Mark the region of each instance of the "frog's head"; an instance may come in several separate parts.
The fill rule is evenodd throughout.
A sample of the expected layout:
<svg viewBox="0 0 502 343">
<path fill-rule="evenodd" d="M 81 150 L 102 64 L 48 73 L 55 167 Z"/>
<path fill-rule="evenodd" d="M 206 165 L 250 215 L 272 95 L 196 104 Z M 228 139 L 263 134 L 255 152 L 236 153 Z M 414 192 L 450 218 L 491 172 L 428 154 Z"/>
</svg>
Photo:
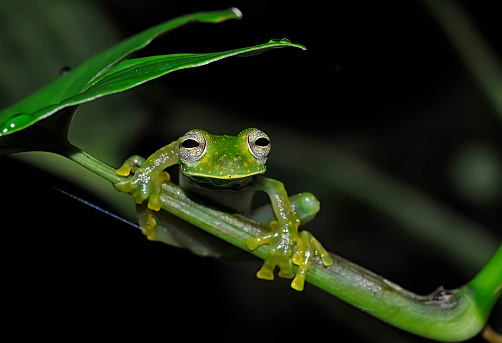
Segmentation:
<svg viewBox="0 0 502 343">
<path fill-rule="evenodd" d="M 227 135 L 212 135 L 202 130 L 192 130 L 188 132 L 180 138 L 179 146 L 181 170 L 183 174 L 192 178 L 204 178 L 226 180 L 245 178 L 252 175 L 264 173 L 266 169 L 265 165 L 271 146 L 269 138 L 264 132 L 255 128 L 250 128 L 244 130 L 235 136 Z"/>
</svg>

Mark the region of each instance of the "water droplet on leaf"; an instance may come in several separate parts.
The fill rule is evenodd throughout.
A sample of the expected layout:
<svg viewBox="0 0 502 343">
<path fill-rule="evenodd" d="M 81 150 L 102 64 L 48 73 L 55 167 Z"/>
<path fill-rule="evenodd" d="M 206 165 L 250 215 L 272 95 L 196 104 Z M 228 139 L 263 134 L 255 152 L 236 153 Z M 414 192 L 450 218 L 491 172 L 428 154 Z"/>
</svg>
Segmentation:
<svg viewBox="0 0 502 343">
<path fill-rule="evenodd" d="M 281 38 L 283 39 L 274 38 L 269 41 L 269 43 L 276 44 L 289 44 L 292 42 L 287 38 Z"/>
<path fill-rule="evenodd" d="M 237 19 L 241 19 L 243 16 L 242 12 L 237 8 L 235 7 L 233 7 L 229 9 L 231 11 L 236 15 Z"/>
<path fill-rule="evenodd" d="M 11 131 L 15 130 L 17 128 L 22 128 L 32 123 L 34 119 L 32 115 L 28 114 L 18 114 L 13 116 L 6 121 L 1 124 L 0 125 L 0 136 L 8 133 Z"/>
</svg>

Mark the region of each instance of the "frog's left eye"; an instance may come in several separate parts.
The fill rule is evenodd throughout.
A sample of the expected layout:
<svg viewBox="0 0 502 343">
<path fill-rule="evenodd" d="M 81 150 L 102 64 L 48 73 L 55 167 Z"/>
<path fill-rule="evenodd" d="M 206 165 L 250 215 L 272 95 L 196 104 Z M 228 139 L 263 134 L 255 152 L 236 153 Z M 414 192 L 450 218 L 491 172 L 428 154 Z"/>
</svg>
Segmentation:
<svg viewBox="0 0 502 343">
<path fill-rule="evenodd" d="M 270 139 L 263 131 L 256 129 L 253 130 L 248 133 L 248 146 L 250 151 L 256 158 L 261 159 L 266 159 L 270 151 L 271 147 Z"/>
<path fill-rule="evenodd" d="M 197 131 L 189 131 L 181 138 L 179 146 L 180 157 L 183 162 L 191 162 L 195 161 L 199 159 L 203 156 L 206 151 L 207 143 L 205 136 L 201 133 Z"/>
</svg>

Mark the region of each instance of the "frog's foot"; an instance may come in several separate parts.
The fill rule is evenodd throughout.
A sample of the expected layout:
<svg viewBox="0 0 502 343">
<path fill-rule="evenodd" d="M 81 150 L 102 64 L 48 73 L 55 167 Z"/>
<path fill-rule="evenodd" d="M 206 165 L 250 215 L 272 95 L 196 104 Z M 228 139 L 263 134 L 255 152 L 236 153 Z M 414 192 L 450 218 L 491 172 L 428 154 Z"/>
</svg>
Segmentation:
<svg viewBox="0 0 502 343">
<path fill-rule="evenodd" d="M 144 235 L 150 240 L 155 240 L 155 236 L 156 230 L 155 230 L 157 223 L 153 215 L 153 212 L 147 206 L 143 204 L 139 204 L 137 207 L 137 211 L 138 221 Z"/>
<path fill-rule="evenodd" d="M 269 253 L 264 262 L 263 267 L 257 272 L 257 277 L 261 279 L 270 280 L 274 280 L 274 270 L 277 265 L 280 269 L 279 276 L 286 278 L 291 278 L 295 276 L 292 270 L 291 256 L 293 252 L 295 237 L 292 236 L 287 228 L 280 228 L 277 220 L 270 223 L 271 231 L 261 236 L 249 238 L 246 241 L 246 245 L 251 251 L 262 245 L 269 244 L 270 246 Z"/>
<path fill-rule="evenodd" d="M 274 270 L 277 265 L 280 269 L 279 276 L 285 278 L 294 278 L 291 284 L 292 288 L 299 291 L 303 290 L 306 276 L 312 262 L 313 256 L 321 256 L 324 266 L 329 266 L 333 264 L 333 260 L 329 254 L 315 237 L 307 231 L 302 231 L 295 237 L 285 230 L 279 230 L 277 222 L 271 222 L 271 232 L 257 237 L 253 237 L 246 240 L 246 245 L 251 251 L 262 245 L 270 244 L 270 249 L 262 267 L 257 273 L 257 277 L 261 279 L 270 280 L 274 280 Z M 298 270 L 295 276 L 292 270 L 292 263 L 298 265 Z M 296 248 L 293 255 L 293 249 L 296 243 Z"/>
<path fill-rule="evenodd" d="M 160 197 L 160 193 L 162 189 L 162 184 L 170 181 L 170 177 L 168 173 L 164 171 L 157 172 L 146 168 L 140 168 L 135 171 L 136 167 L 142 164 L 144 160 L 138 156 L 133 156 L 124 162 L 124 164 L 115 172 L 118 174 L 124 176 L 129 176 L 132 170 L 135 174 L 125 181 L 119 182 L 113 185 L 118 191 L 131 194 L 138 205 L 148 199 L 148 208 L 157 211 L 161 209 Z"/>
<path fill-rule="evenodd" d="M 303 291 L 306 276 L 312 262 L 312 258 L 315 256 L 321 257 L 324 266 L 331 266 L 334 262 L 328 252 L 314 236 L 309 231 L 301 231 L 297 241 L 296 250 L 292 259 L 293 263 L 299 267 L 297 273 L 291 284 L 292 288 L 299 291 Z"/>
<path fill-rule="evenodd" d="M 148 208 L 157 211 L 161 209 L 160 196 L 160 192 L 162 189 L 162 184 L 171 180 L 168 173 L 162 170 L 158 175 L 152 176 L 147 176 L 138 173 L 128 180 L 114 184 L 115 188 L 119 191 L 131 194 L 138 205 L 148 199 Z M 141 169 L 137 170 L 141 172 Z"/>
</svg>

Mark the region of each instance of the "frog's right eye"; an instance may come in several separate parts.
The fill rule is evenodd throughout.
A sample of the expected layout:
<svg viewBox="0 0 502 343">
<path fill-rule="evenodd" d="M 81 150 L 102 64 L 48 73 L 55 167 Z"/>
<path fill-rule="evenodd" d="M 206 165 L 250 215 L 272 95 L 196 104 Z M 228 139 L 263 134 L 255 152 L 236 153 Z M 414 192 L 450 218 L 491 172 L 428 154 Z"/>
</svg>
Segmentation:
<svg viewBox="0 0 502 343">
<path fill-rule="evenodd" d="M 180 140 L 179 149 L 180 157 L 183 162 L 191 162 L 195 161 L 199 159 L 203 156 L 206 151 L 207 143 L 205 136 L 201 133 L 197 131 L 188 131 Z"/>
</svg>

